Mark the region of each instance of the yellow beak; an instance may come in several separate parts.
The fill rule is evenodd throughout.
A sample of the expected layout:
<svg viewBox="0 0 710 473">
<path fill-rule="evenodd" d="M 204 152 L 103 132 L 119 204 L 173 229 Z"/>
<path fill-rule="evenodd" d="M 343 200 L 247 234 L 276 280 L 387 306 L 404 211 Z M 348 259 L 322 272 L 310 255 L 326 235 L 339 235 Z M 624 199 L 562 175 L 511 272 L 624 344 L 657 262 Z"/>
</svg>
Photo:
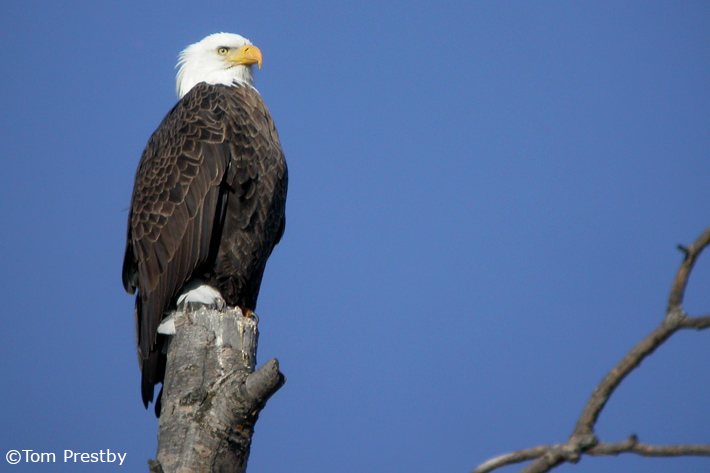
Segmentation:
<svg viewBox="0 0 710 473">
<path fill-rule="evenodd" d="M 260 70 L 263 61 L 262 54 L 258 47 L 251 45 L 246 45 L 231 53 L 226 58 L 227 61 L 240 65 L 252 65 L 257 64 Z"/>
</svg>

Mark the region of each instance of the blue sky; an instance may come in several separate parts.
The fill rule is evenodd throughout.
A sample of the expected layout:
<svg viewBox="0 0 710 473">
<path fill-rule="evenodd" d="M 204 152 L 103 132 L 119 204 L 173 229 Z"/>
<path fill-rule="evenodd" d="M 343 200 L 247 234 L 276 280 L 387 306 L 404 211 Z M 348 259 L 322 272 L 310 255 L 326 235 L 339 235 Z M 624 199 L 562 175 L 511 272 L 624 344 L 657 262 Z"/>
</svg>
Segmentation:
<svg viewBox="0 0 710 473">
<path fill-rule="evenodd" d="M 682 257 L 674 245 L 691 243 L 710 223 L 706 205 L 710 198 L 710 4 L 698 1 L 243 2 L 24 2 L 0 6 L 3 105 L 0 109 L 4 172 L 0 263 L 5 325 L 1 331 L 0 454 L 12 449 L 56 453 L 57 464 L 2 466 L 9 471 L 144 471 L 156 448 L 157 420 L 141 406 L 131 298 L 123 292 L 120 279 L 128 207 L 135 169 L 145 142 L 174 102 L 175 57 L 185 46 L 219 30 L 240 33 L 262 48 L 265 62 L 255 81 L 274 117 L 289 164 L 290 180 L 286 234 L 269 261 L 257 311 L 260 317 L 259 363 L 277 356 L 288 381 L 262 412 L 253 441 L 249 472 L 469 471 L 488 458 L 508 451 L 566 440 L 596 383 L 637 342 L 661 321 L 670 284 Z M 710 443 L 710 394 L 708 333 L 678 333 L 620 387 L 603 412 L 596 430 L 603 441 L 619 441 L 634 433 L 648 443 Z M 664 460 L 629 457 L 587 459 L 560 472 L 707 472 L 710 459 Z M 710 254 L 699 261 L 687 292 L 686 309 L 695 316 L 709 313 Z M 63 464 L 63 450 L 127 452 L 124 466 Z"/>
</svg>

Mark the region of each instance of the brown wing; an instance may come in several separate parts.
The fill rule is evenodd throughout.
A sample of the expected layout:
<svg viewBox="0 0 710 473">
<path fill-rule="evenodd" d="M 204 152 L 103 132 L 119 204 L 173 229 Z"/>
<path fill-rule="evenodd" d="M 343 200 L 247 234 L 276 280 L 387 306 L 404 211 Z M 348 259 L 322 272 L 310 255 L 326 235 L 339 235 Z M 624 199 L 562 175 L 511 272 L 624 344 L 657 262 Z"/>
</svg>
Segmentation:
<svg viewBox="0 0 710 473">
<path fill-rule="evenodd" d="M 157 329 L 164 313 L 194 270 L 209 257 L 215 228 L 220 224 L 222 202 L 226 191 L 221 184 L 230 160 L 230 146 L 225 141 L 222 115 L 217 92 L 204 84 L 200 84 L 184 97 L 166 117 L 151 138 L 142 156 L 136 176 L 129 217 L 127 245 L 123 269 L 124 288 L 131 294 L 137 289 L 136 310 L 139 354 L 143 372 L 143 399 L 145 404 L 152 400 L 153 385 L 162 380 L 157 365 L 156 343 Z"/>
<path fill-rule="evenodd" d="M 222 89 L 228 117 L 227 133 L 231 148 L 232 159 L 225 180 L 230 190 L 224 216 L 223 234 L 213 266 L 215 278 L 211 282 L 217 288 L 228 305 L 255 310 L 263 272 L 268 258 L 283 233 L 287 180 L 287 168 L 276 130 L 270 115 L 258 92 L 249 87 L 230 87 L 216 86 Z"/>
</svg>

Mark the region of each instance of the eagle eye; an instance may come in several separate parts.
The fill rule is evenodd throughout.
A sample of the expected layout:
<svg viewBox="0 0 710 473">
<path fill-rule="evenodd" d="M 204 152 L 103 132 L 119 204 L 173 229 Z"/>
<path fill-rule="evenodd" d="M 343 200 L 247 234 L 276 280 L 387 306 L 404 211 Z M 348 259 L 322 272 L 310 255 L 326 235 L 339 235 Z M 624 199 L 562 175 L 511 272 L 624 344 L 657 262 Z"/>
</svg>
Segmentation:
<svg viewBox="0 0 710 473">
<path fill-rule="evenodd" d="M 229 48 L 225 47 L 220 47 L 217 49 L 217 53 L 222 56 L 225 55 L 229 52 Z"/>
</svg>

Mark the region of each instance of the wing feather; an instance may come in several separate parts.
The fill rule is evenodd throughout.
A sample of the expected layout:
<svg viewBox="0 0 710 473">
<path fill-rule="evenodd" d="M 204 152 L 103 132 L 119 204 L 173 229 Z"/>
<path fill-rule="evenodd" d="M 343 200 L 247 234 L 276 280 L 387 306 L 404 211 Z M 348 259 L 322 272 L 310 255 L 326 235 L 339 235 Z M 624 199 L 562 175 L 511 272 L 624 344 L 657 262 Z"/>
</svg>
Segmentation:
<svg viewBox="0 0 710 473">
<path fill-rule="evenodd" d="M 211 104 L 216 100 L 210 88 L 197 86 L 167 115 L 151 138 L 141 159 L 136 177 L 129 221 L 128 240 L 124 268 L 124 285 L 128 291 L 138 290 L 141 301 L 137 315 L 139 350 L 142 359 L 147 359 L 155 344 L 157 329 L 164 312 L 194 270 L 208 258 L 211 236 L 214 226 L 221 183 L 229 158 L 223 125 Z"/>
</svg>

